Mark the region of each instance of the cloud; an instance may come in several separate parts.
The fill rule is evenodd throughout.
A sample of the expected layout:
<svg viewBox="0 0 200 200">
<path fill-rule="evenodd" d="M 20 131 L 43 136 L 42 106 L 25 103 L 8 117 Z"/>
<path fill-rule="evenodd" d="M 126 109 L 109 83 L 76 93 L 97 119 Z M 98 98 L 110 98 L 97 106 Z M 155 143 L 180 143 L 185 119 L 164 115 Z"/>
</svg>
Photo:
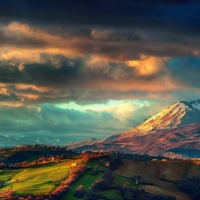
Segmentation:
<svg viewBox="0 0 200 200">
<path fill-rule="evenodd" d="M 54 131 L 60 133 L 97 133 L 104 132 L 108 134 L 125 130 L 139 123 L 144 118 L 176 100 L 190 100 L 199 96 L 199 70 L 200 42 L 199 35 L 200 31 L 199 2 L 195 0 L 173 1 L 143 0 L 139 1 L 119 0 L 107 1 L 103 0 L 69 1 L 20 1 L 9 0 L 1 2 L 0 13 L 0 103 L 2 111 L 5 115 L 2 119 L 2 123 L 10 124 L 9 132 L 14 130 L 27 132 L 34 126 L 37 133 L 41 130 L 46 133 Z M 147 105 L 141 107 L 127 101 L 113 106 L 106 104 L 111 100 L 119 101 L 128 100 L 132 101 L 136 99 L 151 101 L 152 109 Z M 86 110 L 62 109 L 54 107 L 55 104 L 67 104 L 73 101 L 82 109 L 91 104 L 92 108 Z M 94 108 L 94 105 L 107 105 L 100 109 Z M 2 130 L 6 131 L 6 126 L 2 125 Z M 11 110 L 10 115 L 6 108 Z"/>
<path fill-rule="evenodd" d="M 165 58 L 153 57 L 146 57 L 142 56 L 140 60 L 128 61 L 109 61 L 96 56 L 79 57 L 73 58 L 67 57 L 60 54 L 41 54 L 40 58 L 43 62 L 28 62 L 20 63 L 14 60 L 5 60 L 0 63 L 0 82 L 5 85 L 2 90 L 2 94 L 6 94 L 12 96 L 11 101 L 15 100 L 24 102 L 29 101 L 30 103 L 54 101 L 65 101 L 91 99 L 101 99 L 106 98 L 105 100 L 117 98 L 117 93 L 124 97 L 133 98 L 136 96 L 145 96 L 143 93 L 146 93 L 146 97 L 155 96 L 161 93 L 167 93 L 178 90 L 182 86 L 172 75 L 166 66 L 167 61 Z"/>
<path fill-rule="evenodd" d="M 153 113 L 153 114 L 160 109 L 161 105 L 159 102 L 153 101 L 144 101 L 136 100 L 132 101 L 128 100 L 123 100 L 119 101 L 109 101 L 103 104 L 93 104 L 82 106 L 81 104 L 69 103 L 65 105 L 61 104 L 55 106 L 52 104 L 42 104 L 30 107 L 19 105 L 14 107 L 11 105 L 8 106 L 4 105 L 0 105 L 0 112 L 3 113 L 0 117 L 0 128 L 1 134 L 13 134 L 13 133 L 21 135 L 37 135 L 41 134 L 50 136 L 57 135 L 57 137 L 64 135 L 73 135 L 88 136 L 92 133 L 93 137 L 101 138 L 106 137 L 111 134 L 119 133 L 131 128 L 141 122 L 144 118 Z M 147 110 L 146 114 L 143 110 Z M 162 107 L 165 102 L 162 102 Z"/>
<path fill-rule="evenodd" d="M 14 107 L 10 109 L 6 106 L 1 106 L 0 109 L 1 113 L 3 113 L 0 118 L 0 126 L 1 134 L 6 134 L 10 133 L 15 132 L 15 134 L 19 134 L 23 135 L 28 133 L 31 135 L 36 135 L 42 132 L 48 135 L 55 135 L 55 131 L 57 135 L 69 134 L 67 135 L 79 134 L 81 135 L 93 133 L 95 137 L 105 137 L 110 134 L 120 130 L 124 130 L 124 126 L 118 123 L 117 125 L 113 126 L 113 123 L 119 121 L 116 119 L 114 119 L 112 115 L 106 112 L 101 112 L 89 111 L 84 113 L 77 111 L 57 108 L 51 105 L 42 105 L 39 110 L 33 107 L 29 108 L 21 106 L 22 107 Z M 102 131 L 102 135 L 99 136 L 99 131 Z"/>
<path fill-rule="evenodd" d="M 27 61 L 42 62 L 39 54 L 61 54 L 68 57 L 83 56 L 90 56 L 95 55 L 110 60 L 119 61 L 136 60 L 141 58 L 141 55 L 156 57 L 173 57 L 190 55 L 193 56 L 200 56 L 200 51 L 199 47 L 200 41 L 197 36 L 192 36 L 183 32 L 178 32 L 173 29 L 163 30 L 150 29 L 147 27 L 135 27 L 131 28 L 123 27 L 120 28 L 116 27 L 112 27 L 109 29 L 105 27 L 101 27 L 94 29 L 91 27 L 82 28 L 82 27 L 70 27 L 55 34 L 53 30 L 57 27 L 46 28 L 18 22 L 11 22 L 8 24 L 2 24 L 0 27 L 0 42 L 1 46 L 0 51 L 0 58 L 6 60 L 15 59 L 27 62 Z"/>
<path fill-rule="evenodd" d="M 136 72 L 138 75 L 145 76 L 156 74 L 160 71 L 163 70 L 165 70 L 165 60 L 168 60 L 165 58 L 153 57 L 149 57 L 141 56 L 141 60 L 139 60 L 127 61 L 127 65 L 136 69 Z"/>
</svg>

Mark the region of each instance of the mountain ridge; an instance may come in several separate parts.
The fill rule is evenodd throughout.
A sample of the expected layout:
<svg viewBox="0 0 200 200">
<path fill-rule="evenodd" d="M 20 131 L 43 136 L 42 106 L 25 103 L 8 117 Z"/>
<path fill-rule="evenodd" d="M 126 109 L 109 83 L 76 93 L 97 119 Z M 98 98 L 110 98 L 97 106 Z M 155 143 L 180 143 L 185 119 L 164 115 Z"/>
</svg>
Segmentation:
<svg viewBox="0 0 200 200">
<path fill-rule="evenodd" d="M 121 134 L 123 138 L 124 137 L 127 137 L 140 135 L 144 135 L 157 132 L 163 131 L 167 129 L 175 128 L 179 127 L 193 123 L 197 123 L 200 122 L 200 100 L 196 100 L 198 101 L 193 101 L 189 102 L 185 101 L 179 101 L 169 106 L 145 121 L 132 129 L 125 132 Z"/>
</svg>

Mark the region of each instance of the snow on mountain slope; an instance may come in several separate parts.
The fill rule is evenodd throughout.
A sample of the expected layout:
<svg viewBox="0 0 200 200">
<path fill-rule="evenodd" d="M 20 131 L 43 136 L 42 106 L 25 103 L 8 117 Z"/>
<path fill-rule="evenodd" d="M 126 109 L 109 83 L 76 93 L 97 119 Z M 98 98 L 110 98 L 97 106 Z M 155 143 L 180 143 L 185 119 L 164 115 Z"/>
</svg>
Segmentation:
<svg viewBox="0 0 200 200">
<path fill-rule="evenodd" d="M 200 100 L 196 101 L 192 101 L 192 102 L 181 101 L 177 102 L 166 108 L 160 112 L 150 118 L 141 124 L 130 130 L 126 132 L 121 134 L 122 137 L 128 137 L 132 136 L 145 135 L 150 133 L 157 132 L 170 129 L 180 127 L 189 124 L 200 122 Z"/>
</svg>

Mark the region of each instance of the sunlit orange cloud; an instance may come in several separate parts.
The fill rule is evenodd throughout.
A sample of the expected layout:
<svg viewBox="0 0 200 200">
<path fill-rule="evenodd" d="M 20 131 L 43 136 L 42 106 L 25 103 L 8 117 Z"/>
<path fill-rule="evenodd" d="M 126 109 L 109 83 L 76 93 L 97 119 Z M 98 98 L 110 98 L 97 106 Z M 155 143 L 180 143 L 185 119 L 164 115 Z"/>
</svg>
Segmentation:
<svg viewBox="0 0 200 200">
<path fill-rule="evenodd" d="M 15 40 L 16 38 L 20 40 L 22 40 L 22 45 L 16 45 L 14 44 L 10 46 L 5 45 L 0 47 L 0 59 L 8 60 L 12 59 L 16 59 L 21 60 L 32 62 L 42 62 L 40 55 L 41 53 L 56 54 L 62 54 L 64 55 L 73 57 L 79 55 L 79 56 L 84 55 L 77 50 L 73 48 L 69 44 L 74 42 L 78 42 L 78 38 L 68 39 L 63 39 L 62 37 L 56 36 L 46 33 L 46 32 L 39 29 L 33 28 L 27 25 L 14 22 L 3 28 L 4 34 L 4 35 Z M 37 43 L 43 44 L 39 47 L 36 45 L 23 44 L 23 40 L 29 40 L 30 38 L 31 42 L 33 40 L 37 41 Z"/>
<path fill-rule="evenodd" d="M 4 84 L 0 83 L 0 94 L 7 96 L 11 96 L 10 95 L 6 87 L 6 84 Z"/>
<path fill-rule="evenodd" d="M 138 41 L 127 42 L 122 40 L 112 41 L 112 38 L 110 39 L 112 32 L 111 30 L 91 30 L 91 38 L 78 37 L 67 37 L 67 32 L 65 33 L 66 37 L 51 34 L 44 31 L 38 28 L 34 28 L 28 25 L 15 22 L 13 22 L 5 26 L 2 30 L 4 35 L 8 40 L 12 41 L 12 44 L 8 44 L 6 43 L 0 47 L 0 59 L 7 59 L 14 58 L 27 60 L 37 62 L 41 62 L 40 57 L 41 53 L 57 54 L 61 54 L 72 57 L 79 56 L 94 55 L 98 55 L 103 58 L 110 60 L 121 61 L 127 61 L 127 65 L 137 68 L 139 74 L 151 73 L 152 71 L 150 64 L 146 65 L 145 61 L 138 63 L 138 61 L 132 60 L 130 58 L 134 59 L 139 57 L 140 53 L 138 52 L 145 52 L 149 55 L 152 51 L 154 55 L 171 55 L 171 49 L 176 52 L 182 55 L 193 55 L 195 56 L 200 54 L 199 48 L 179 43 L 175 44 L 171 43 L 153 43 L 147 40 L 145 43 Z M 153 64 L 156 60 L 151 58 L 147 61 Z M 163 62 L 162 61 L 157 58 L 156 61 Z M 137 66 L 144 66 L 138 68 Z M 109 41 L 105 41 L 106 38 Z"/>
<path fill-rule="evenodd" d="M 18 96 L 22 101 L 25 99 L 34 100 L 38 100 L 40 97 L 40 95 L 33 94 L 21 93 L 16 93 L 18 92 L 15 93 L 17 97 Z"/>
<path fill-rule="evenodd" d="M 140 60 L 131 60 L 126 62 L 127 65 L 136 69 L 137 73 L 137 75 L 141 75 L 143 76 L 155 74 L 161 70 L 164 70 L 165 68 L 165 60 L 166 62 L 167 58 L 156 57 L 150 56 L 152 57 L 147 57 L 144 55 L 142 55 Z"/>
<path fill-rule="evenodd" d="M 0 104 L 0 106 L 4 106 L 13 107 L 19 107 L 24 106 L 24 104 L 20 102 L 13 102 L 9 101 L 11 102 L 7 101 L 1 101 Z"/>
<path fill-rule="evenodd" d="M 24 107 L 25 106 L 27 108 L 36 108 L 39 113 L 41 110 L 41 108 L 37 106 L 33 105 L 29 104 L 31 103 L 27 104 L 24 104 L 24 102 L 13 102 L 5 101 L 1 101 L 0 104 L 0 106 L 17 107 Z"/>
<path fill-rule="evenodd" d="M 10 95 L 7 90 L 7 88 L 0 88 L 0 94 L 7 96 L 11 96 Z"/>
<path fill-rule="evenodd" d="M 34 85 L 26 84 L 15 84 L 15 88 L 21 90 L 31 89 L 39 92 L 46 92 L 52 89 L 48 87 L 39 87 Z"/>
<path fill-rule="evenodd" d="M 61 44 L 62 39 L 60 37 L 51 35 L 45 32 L 40 30 L 40 29 L 33 28 L 25 24 L 21 24 L 16 22 L 12 22 L 12 23 L 5 27 L 4 28 L 4 35 L 13 38 L 11 37 L 20 38 L 29 38 L 38 40 L 42 42 L 42 41 L 47 43 L 48 44 Z"/>
<path fill-rule="evenodd" d="M 72 58 L 75 57 L 74 51 L 73 51 L 66 49 L 53 48 L 43 49 L 38 49 L 36 48 L 32 49 L 20 48 L 20 49 L 16 47 L 5 47 L 1 48 L 0 46 L 0 60 L 10 60 L 14 59 L 19 60 L 23 62 L 36 63 L 43 63 L 43 59 L 42 61 L 41 56 L 42 53 L 52 54 L 61 54 L 65 56 L 72 57 Z M 81 57 L 81 54 L 80 55 Z"/>
</svg>

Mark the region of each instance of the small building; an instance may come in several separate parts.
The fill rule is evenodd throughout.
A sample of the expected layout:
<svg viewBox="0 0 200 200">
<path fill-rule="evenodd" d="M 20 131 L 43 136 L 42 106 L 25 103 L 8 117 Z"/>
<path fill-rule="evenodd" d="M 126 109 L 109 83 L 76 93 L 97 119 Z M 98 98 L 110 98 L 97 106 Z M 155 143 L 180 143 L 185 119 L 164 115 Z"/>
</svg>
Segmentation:
<svg viewBox="0 0 200 200">
<path fill-rule="evenodd" d="M 153 159 L 150 161 L 154 161 L 154 162 L 159 160 L 157 159 Z"/>
<path fill-rule="evenodd" d="M 53 157 L 52 155 L 50 158 L 51 161 L 54 161 L 55 159 L 54 155 Z"/>
<path fill-rule="evenodd" d="M 166 159 L 162 159 L 162 162 L 166 162 L 168 160 Z"/>
<path fill-rule="evenodd" d="M 71 167 L 76 167 L 81 163 L 73 163 L 72 162 Z"/>
</svg>

